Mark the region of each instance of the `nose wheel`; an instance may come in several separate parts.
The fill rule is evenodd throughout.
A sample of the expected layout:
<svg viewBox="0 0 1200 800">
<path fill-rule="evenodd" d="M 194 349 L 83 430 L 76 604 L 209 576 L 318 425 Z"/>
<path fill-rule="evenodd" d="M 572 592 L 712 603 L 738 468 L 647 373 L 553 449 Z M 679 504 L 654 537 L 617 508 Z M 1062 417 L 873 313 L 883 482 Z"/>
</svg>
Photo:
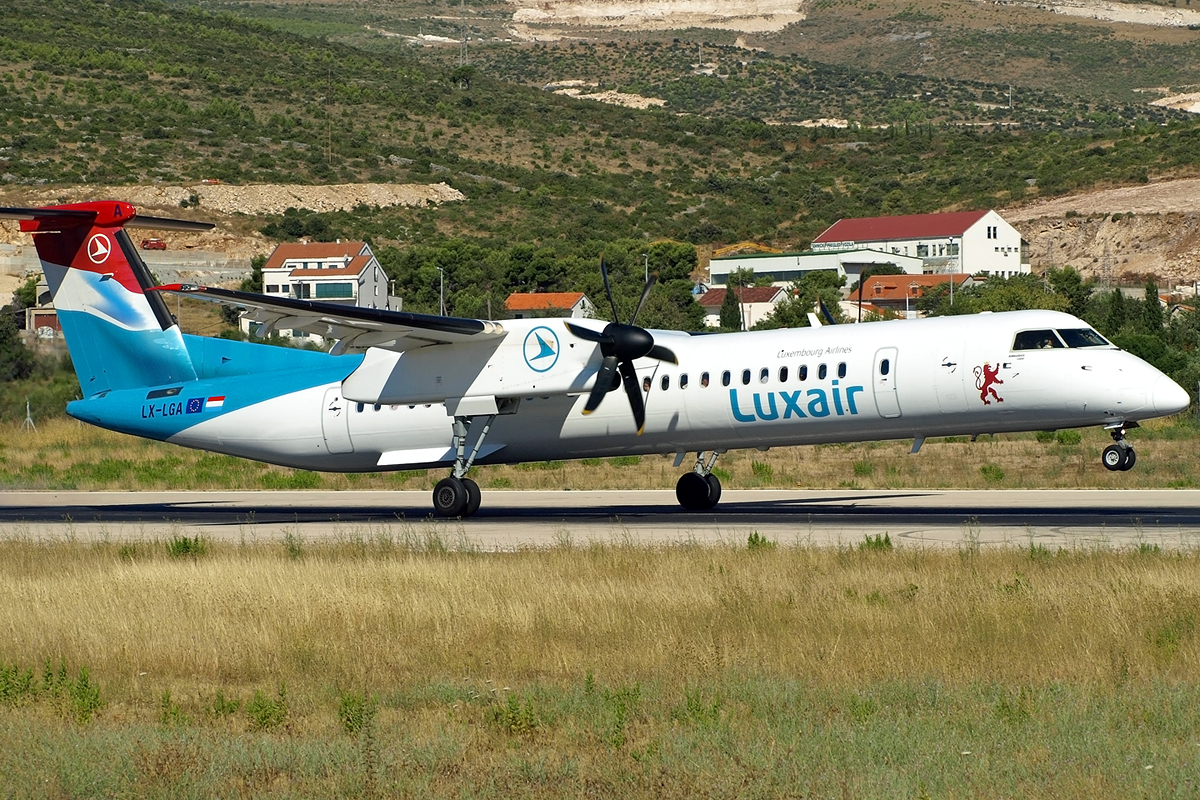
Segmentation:
<svg viewBox="0 0 1200 800">
<path fill-rule="evenodd" d="M 1105 468 L 1111 471 L 1128 471 L 1136 464 L 1136 453 L 1132 447 L 1125 438 L 1125 433 L 1128 427 L 1134 426 L 1123 424 L 1109 429 L 1115 443 L 1105 448 L 1102 454 L 1102 462 Z"/>
</svg>

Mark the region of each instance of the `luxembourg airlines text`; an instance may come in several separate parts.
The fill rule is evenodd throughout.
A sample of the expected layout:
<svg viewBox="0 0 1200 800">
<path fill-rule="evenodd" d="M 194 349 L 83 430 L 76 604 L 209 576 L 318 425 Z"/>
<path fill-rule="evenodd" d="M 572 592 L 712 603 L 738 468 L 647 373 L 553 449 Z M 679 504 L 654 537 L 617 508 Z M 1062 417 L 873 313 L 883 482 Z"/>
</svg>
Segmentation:
<svg viewBox="0 0 1200 800">
<path fill-rule="evenodd" d="M 737 389 L 730 388 L 730 400 L 732 413 L 735 421 L 747 423 L 758 421 L 787 420 L 793 418 L 818 418 L 831 416 L 859 415 L 856 396 L 864 392 L 864 387 L 860 385 L 840 387 L 838 380 L 833 380 L 831 388 L 827 391 L 821 388 L 802 389 L 791 391 L 754 392 L 752 399 L 753 411 L 743 410 L 739 403 Z"/>
</svg>

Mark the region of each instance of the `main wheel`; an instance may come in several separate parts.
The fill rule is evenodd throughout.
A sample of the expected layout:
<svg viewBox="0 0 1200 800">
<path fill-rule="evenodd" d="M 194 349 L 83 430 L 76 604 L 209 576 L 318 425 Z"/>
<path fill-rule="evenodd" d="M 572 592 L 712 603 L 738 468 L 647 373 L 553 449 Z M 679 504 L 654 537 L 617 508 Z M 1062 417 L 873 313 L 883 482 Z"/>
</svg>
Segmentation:
<svg viewBox="0 0 1200 800">
<path fill-rule="evenodd" d="M 722 487 L 720 482 L 716 475 L 710 473 L 704 477 L 709 487 L 707 506 L 709 508 L 715 507 L 719 501 L 722 493 Z"/>
<path fill-rule="evenodd" d="M 1116 471 L 1121 469 L 1126 459 L 1124 449 L 1115 444 L 1105 448 L 1102 454 L 1102 463 L 1109 471 Z"/>
<path fill-rule="evenodd" d="M 701 510 L 711 507 L 708 501 L 710 493 L 710 488 L 704 476 L 702 476 L 695 472 L 688 472 L 681 476 L 676 487 L 676 495 L 680 505 L 689 510 Z"/>
<path fill-rule="evenodd" d="M 1125 449 L 1125 457 L 1120 467 L 1121 471 L 1127 471 L 1133 468 L 1136 462 L 1136 454 L 1133 448 L 1130 447 Z"/>
<path fill-rule="evenodd" d="M 468 517 L 473 516 L 479 509 L 481 502 L 481 493 L 477 483 L 473 480 L 468 478 L 463 478 L 461 481 L 465 488 L 467 493 L 467 502 L 462 516 Z"/>
<path fill-rule="evenodd" d="M 463 516 L 468 504 L 468 492 L 462 480 L 454 477 L 447 477 L 438 482 L 433 491 L 433 503 L 435 512 L 441 517 L 458 517 Z"/>
</svg>

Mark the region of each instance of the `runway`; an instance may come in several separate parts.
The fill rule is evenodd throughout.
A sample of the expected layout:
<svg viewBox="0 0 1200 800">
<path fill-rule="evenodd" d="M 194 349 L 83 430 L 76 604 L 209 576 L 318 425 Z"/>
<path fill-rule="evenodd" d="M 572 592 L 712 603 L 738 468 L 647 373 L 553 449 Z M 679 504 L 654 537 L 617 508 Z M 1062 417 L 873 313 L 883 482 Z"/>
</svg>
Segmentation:
<svg viewBox="0 0 1200 800">
<path fill-rule="evenodd" d="M 676 503 L 673 491 L 486 491 L 478 515 L 462 521 L 433 518 L 428 492 L 0 492 L 0 539 L 161 540 L 175 535 L 202 536 L 215 540 L 265 542 L 281 540 L 290 533 L 307 541 L 391 537 L 428 542 L 433 536 L 447 546 L 497 550 L 599 541 L 625 541 L 644 544 L 743 543 L 752 531 L 782 544 L 825 546 L 854 545 L 867 537 L 887 533 L 898 546 L 956 547 L 982 545 L 1127 548 L 1154 543 L 1167 550 L 1200 547 L 1200 490 L 831 491 L 726 490 L 719 508 L 706 512 L 684 512 Z"/>
</svg>

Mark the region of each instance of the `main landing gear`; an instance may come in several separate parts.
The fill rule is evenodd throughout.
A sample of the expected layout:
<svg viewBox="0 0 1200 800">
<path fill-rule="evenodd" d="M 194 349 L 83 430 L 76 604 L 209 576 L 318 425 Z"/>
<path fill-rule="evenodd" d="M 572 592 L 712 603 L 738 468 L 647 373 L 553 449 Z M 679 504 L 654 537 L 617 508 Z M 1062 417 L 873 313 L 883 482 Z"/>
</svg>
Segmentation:
<svg viewBox="0 0 1200 800">
<path fill-rule="evenodd" d="M 718 478 L 711 473 L 717 458 L 723 451 L 714 449 L 706 461 L 704 451 L 699 451 L 692 471 L 681 476 L 676 487 L 676 495 L 680 505 L 689 510 L 707 510 L 717 505 L 721 496 L 722 488 Z"/>
<path fill-rule="evenodd" d="M 1109 471 L 1129 471 L 1136 462 L 1136 454 L 1133 448 L 1124 437 L 1128 428 L 1135 427 L 1138 423 L 1120 423 L 1106 427 L 1115 443 L 1105 448 L 1102 454 L 1102 463 Z"/>
<path fill-rule="evenodd" d="M 443 517 L 468 517 L 476 514 L 481 502 L 481 492 L 476 482 L 465 476 L 471 467 L 497 414 L 490 414 L 487 418 L 470 454 L 466 456 L 467 435 L 472 423 L 472 418 L 465 416 L 455 416 L 453 426 L 453 433 L 456 452 L 455 462 L 450 476 L 438 482 L 433 491 L 433 502 L 435 513 Z"/>
</svg>

